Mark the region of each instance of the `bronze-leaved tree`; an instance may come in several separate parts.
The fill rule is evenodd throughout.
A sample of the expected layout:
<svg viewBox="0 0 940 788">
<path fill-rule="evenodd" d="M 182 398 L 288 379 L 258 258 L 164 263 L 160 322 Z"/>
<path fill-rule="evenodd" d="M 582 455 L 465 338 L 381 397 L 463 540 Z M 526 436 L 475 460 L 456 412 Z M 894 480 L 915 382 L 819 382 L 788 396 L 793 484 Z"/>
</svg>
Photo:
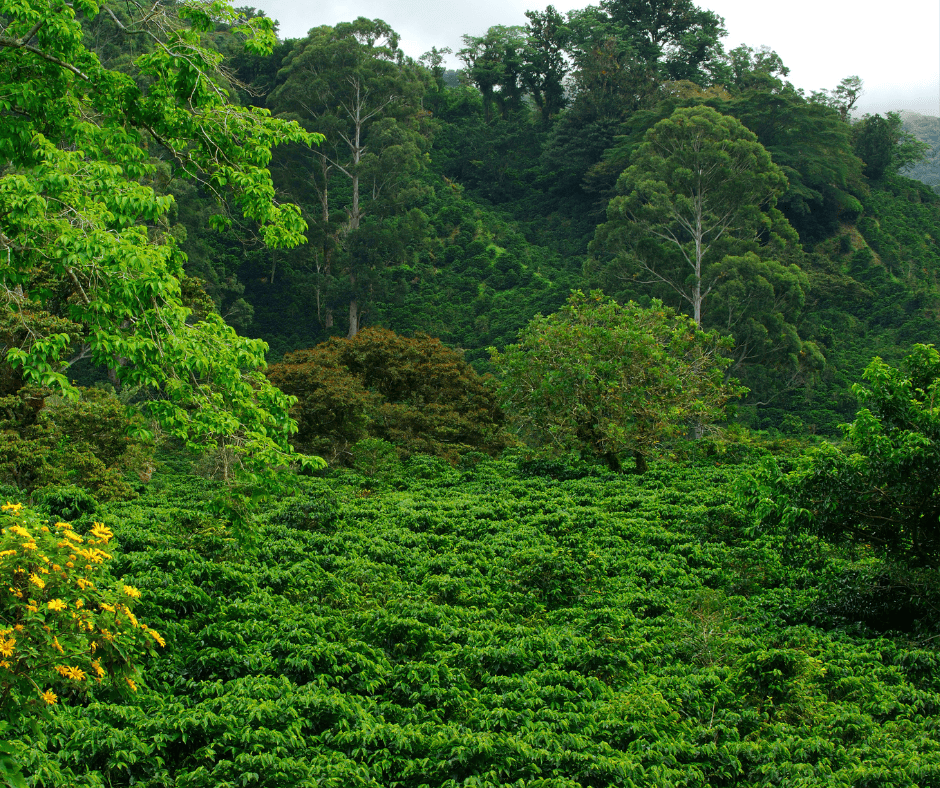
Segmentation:
<svg viewBox="0 0 940 788">
<path fill-rule="evenodd" d="M 187 0 L 173 5 L 55 0 L 0 0 L 0 159 L 8 163 L 0 179 L 0 353 L 6 394 L 27 382 L 74 396 L 68 367 L 82 357 L 111 369 L 119 382 L 154 392 L 148 406 L 164 430 L 198 449 L 215 444 L 262 465 L 283 461 L 293 425 L 288 415 L 290 401 L 263 377 L 265 343 L 241 338 L 215 313 L 194 321 L 181 290 L 184 258 L 168 229 L 173 197 L 159 196 L 147 183 L 156 172 L 150 156 L 158 153 L 173 162 L 178 174 L 199 179 L 204 188 L 231 199 L 248 219 L 258 222 L 269 246 L 291 246 L 302 242 L 305 226 L 296 207 L 277 204 L 267 167 L 273 145 L 286 141 L 313 143 L 319 138 L 264 111 L 230 105 L 219 68 L 221 56 L 201 40 L 217 21 L 236 26 L 254 51 L 269 49 L 275 41 L 270 20 L 244 17 L 221 0 Z M 105 14 L 122 35 L 148 43 L 127 72 L 107 69 L 85 43 L 82 20 Z M 223 226 L 227 220 L 221 212 L 213 221 Z"/>
<path fill-rule="evenodd" d="M 458 351 L 447 347 L 436 339 L 422 334 L 410 339 L 383 328 L 367 328 L 351 340 L 334 338 L 312 349 L 296 351 L 285 356 L 282 362 L 271 367 L 270 379 L 283 390 L 298 399 L 292 412 L 300 427 L 296 439 L 300 449 L 318 452 L 339 463 L 352 460 L 352 445 L 365 438 L 378 438 L 394 444 L 399 454 L 427 453 L 454 460 L 464 451 L 497 452 L 506 446 L 502 419 L 490 381 L 480 376 Z"/>
<path fill-rule="evenodd" d="M 714 333 L 703 333 L 691 320 L 654 300 L 649 309 L 632 302 L 622 306 L 598 292 L 586 296 L 578 290 L 560 311 L 548 317 L 536 316 L 520 334 L 519 341 L 502 352 L 491 349 L 492 360 L 501 375 L 500 395 L 503 408 L 526 441 L 562 451 L 574 450 L 597 454 L 619 471 L 621 454 L 632 453 L 638 474 L 643 472 L 657 445 L 692 429 L 699 431 L 723 418 L 725 404 L 744 390 L 725 379 L 724 371 L 731 361 L 723 353 L 731 344 Z"/>
</svg>

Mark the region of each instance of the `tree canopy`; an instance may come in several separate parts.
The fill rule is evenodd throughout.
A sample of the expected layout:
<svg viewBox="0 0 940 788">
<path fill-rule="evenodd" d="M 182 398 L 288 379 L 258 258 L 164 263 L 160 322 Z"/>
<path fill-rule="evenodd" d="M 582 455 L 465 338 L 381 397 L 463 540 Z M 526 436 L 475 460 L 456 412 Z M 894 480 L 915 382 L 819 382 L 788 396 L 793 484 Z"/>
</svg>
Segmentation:
<svg viewBox="0 0 940 788">
<path fill-rule="evenodd" d="M 723 418 L 724 405 L 743 391 L 733 382 L 725 382 L 724 370 L 730 362 L 722 353 L 731 344 L 714 334 L 705 334 L 691 321 L 655 300 L 648 310 L 632 302 L 623 306 L 597 292 L 574 292 L 562 310 L 548 317 L 536 316 L 520 334 L 519 341 L 502 352 L 491 349 L 492 360 L 501 375 L 500 394 L 504 410 L 524 438 L 562 450 L 581 450 L 603 457 L 612 468 L 620 469 L 620 453 L 630 451 L 641 474 L 657 445 L 692 429 L 699 430 Z"/>
<path fill-rule="evenodd" d="M 165 157 L 176 176 L 194 178 L 211 194 L 232 200 L 248 220 L 260 223 L 264 240 L 273 247 L 302 243 L 305 226 L 296 207 L 278 204 L 267 168 L 273 146 L 289 140 L 310 145 L 320 138 L 263 111 L 231 105 L 219 67 L 221 56 L 201 39 L 217 20 L 233 26 L 253 52 L 268 50 L 274 42 L 271 20 L 245 17 L 223 3 L 189 0 L 172 6 L 81 2 L 0 2 L 5 27 L 0 35 L 0 157 L 11 164 L 0 177 L 0 250 L 6 261 L 0 272 L 3 359 L 17 371 L 10 379 L 14 388 L 25 381 L 75 395 L 68 368 L 83 358 L 110 369 L 118 382 L 153 392 L 147 406 L 165 430 L 196 448 L 219 444 L 260 462 L 280 462 L 293 426 L 287 414 L 290 401 L 263 378 L 265 343 L 241 338 L 214 313 L 195 320 L 184 295 L 184 258 L 168 226 L 175 200 L 154 190 L 155 156 Z M 122 35 L 145 41 L 142 53 L 124 70 L 108 69 L 86 45 L 82 21 L 105 15 Z M 221 228 L 232 221 L 222 208 L 210 221 Z"/>
</svg>

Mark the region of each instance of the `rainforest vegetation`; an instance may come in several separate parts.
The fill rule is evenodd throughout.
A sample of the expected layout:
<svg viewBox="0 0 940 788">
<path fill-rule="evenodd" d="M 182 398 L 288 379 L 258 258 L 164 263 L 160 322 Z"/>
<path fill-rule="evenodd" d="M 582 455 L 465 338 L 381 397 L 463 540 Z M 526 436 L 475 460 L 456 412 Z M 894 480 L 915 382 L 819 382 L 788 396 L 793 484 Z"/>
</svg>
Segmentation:
<svg viewBox="0 0 940 788">
<path fill-rule="evenodd" d="M 859 77 L 810 95 L 788 83 L 788 68 L 771 48 L 724 47 L 724 19 L 685 0 L 606 0 L 578 11 L 528 11 L 526 26 L 495 25 L 455 53 L 435 48 L 414 61 L 385 21 L 359 17 L 285 41 L 263 12 L 218 1 L 0 0 L 0 785 L 177 788 L 716 786 L 940 787 L 940 352 L 940 198 L 936 186 L 937 120 L 908 113 L 858 115 Z"/>
</svg>

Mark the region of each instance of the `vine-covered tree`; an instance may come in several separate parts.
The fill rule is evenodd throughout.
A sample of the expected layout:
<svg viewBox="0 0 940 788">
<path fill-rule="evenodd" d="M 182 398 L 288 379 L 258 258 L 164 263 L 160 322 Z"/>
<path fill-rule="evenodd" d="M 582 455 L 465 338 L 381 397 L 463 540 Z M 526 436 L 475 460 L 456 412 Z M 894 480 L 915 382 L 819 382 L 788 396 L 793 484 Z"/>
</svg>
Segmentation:
<svg viewBox="0 0 940 788">
<path fill-rule="evenodd" d="M 633 455 L 637 474 L 645 471 L 648 458 L 659 444 L 693 429 L 700 430 L 722 418 L 724 405 L 744 390 L 725 379 L 724 371 L 731 361 L 723 353 L 731 344 L 714 333 L 705 334 L 691 321 L 655 300 L 648 310 L 632 302 L 622 306 L 597 291 L 586 296 L 578 290 L 560 311 L 548 317 L 536 316 L 520 334 L 518 342 L 501 352 L 491 348 L 491 358 L 501 377 L 500 394 L 503 409 L 524 439 L 558 450 L 580 450 L 602 457 L 612 469 L 619 470 L 624 451 Z"/>
</svg>

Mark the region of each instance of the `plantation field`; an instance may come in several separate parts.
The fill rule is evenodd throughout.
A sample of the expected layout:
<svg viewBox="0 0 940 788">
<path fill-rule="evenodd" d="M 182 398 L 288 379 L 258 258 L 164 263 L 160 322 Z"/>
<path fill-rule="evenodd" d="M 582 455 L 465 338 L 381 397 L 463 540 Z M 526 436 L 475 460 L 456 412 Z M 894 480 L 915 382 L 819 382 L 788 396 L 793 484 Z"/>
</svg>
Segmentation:
<svg viewBox="0 0 940 788">
<path fill-rule="evenodd" d="M 270 505 L 251 545 L 239 547 L 209 511 L 210 483 L 164 466 L 137 502 L 102 505 L 78 519 L 79 531 L 101 520 L 116 534 L 114 573 L 142 591 L 138 615 L 166 636 L 162 656 L 143 665 L 146 685 L 122 698 L 104 684 L 90 702 L 56 705 L 52 718 L 26 738 L 25 767 L 44 785 L 181 787 L 526 786 L 544 788 L 587 786 L 940 786 L 940 659 L 929 634 L 879 632 L 892 619 L 874 582 L 878 562 L 864 551 L 846 554 L 815 538 L 761 533 L 735 502 L 735 485 L 748 466 L 654 464 L 644 476 L 615 475 L 590 466 L 469 456 L 455 468 L 420 454 L 405 465 L 375 465 L 369 477 L 353 471 L 296 479 L 295 494 Z"/>
</svg>

